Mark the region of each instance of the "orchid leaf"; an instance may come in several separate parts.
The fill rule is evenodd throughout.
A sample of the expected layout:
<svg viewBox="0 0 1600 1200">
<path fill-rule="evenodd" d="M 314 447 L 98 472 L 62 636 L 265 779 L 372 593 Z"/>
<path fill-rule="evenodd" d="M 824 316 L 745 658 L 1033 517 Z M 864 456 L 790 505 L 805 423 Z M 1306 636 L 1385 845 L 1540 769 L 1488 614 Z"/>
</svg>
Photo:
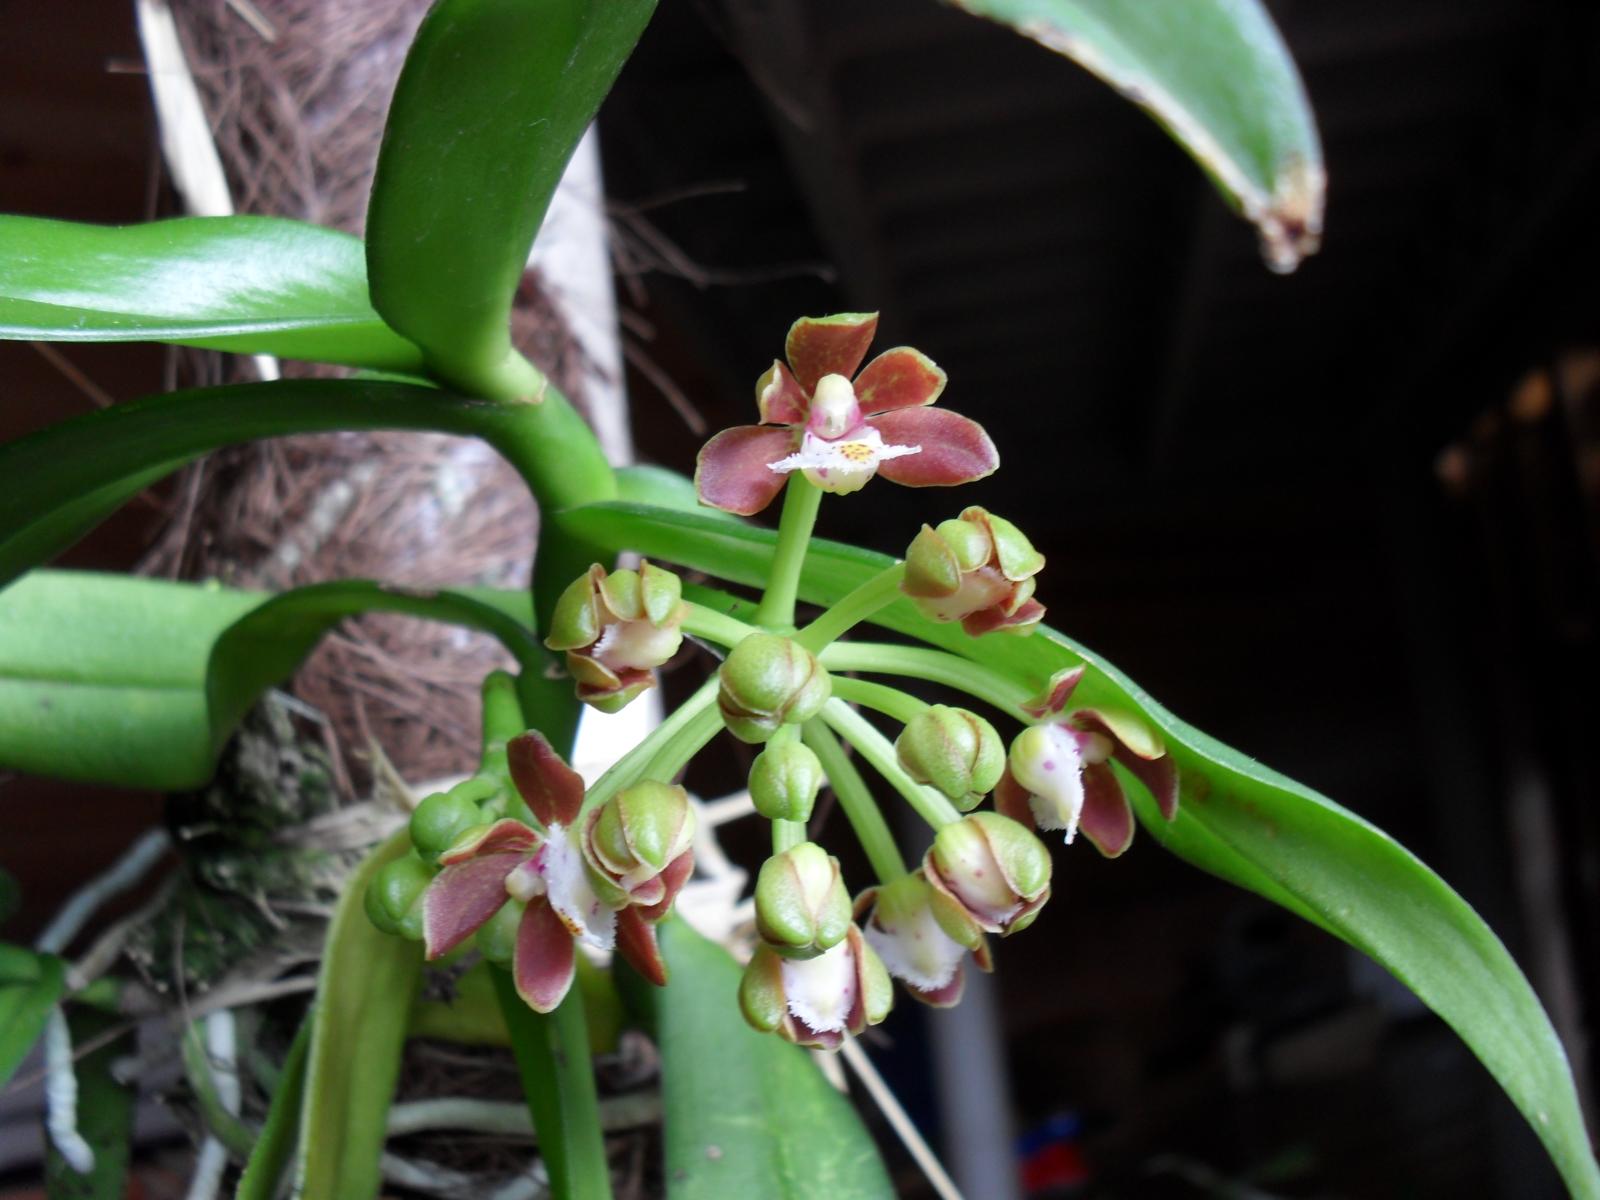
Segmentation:
<svg viewBox="0 0 1600 1200">
<path fill-rule="evenodd" d="M 368 300 L 362 243 L 349 235 L 296 221 L 262 216 L 188 217 L 122 227 L 108 227 L 22 216 L 0 216 L 0 339 L 101 342 L 152 341 L 394 370 L 414 370 L 422 364 L 419 350 L 384 324 Z"/>
<path fill-rule="evenodd" d="M 463 399 L 437 390 L 387 382 L 351 380 L 295 380 L 190 390 L 151 397 L 88 413 L 0 446 L 0 477 L 7 484 L 0 494 L 0 586 L 66 548 L 133 494 L 205 452 L 258 438 L 300 433 L 361 429 L 421 429 L 484 437 L 514 459 L 520 445 L 517 414 L 503 406 Z"/>
<path fill-rule="evenodd" d="M 1600 1178 L 1563 1048 L 1535 993 L 1501 942 L 1469 905 L 1431 870 L 1381 830 L 1305 786 L 1264 767 L 1171 715 L 1117 668 L 1051 629 L 1027 636 L 966 637 L 956 625 L 933 624 L 903 599 L 873 617 L 873 621 L 979 662 L 1013 679 L 1031 695 L 1057 670 L 1082 663 L 1087 669 L 1073 700 L 1138 710 L 1161 731 L 1182 775 L 1184 799 L 1173 823 L 1162 821 L 1147 795 L 1137 801 L 1141 823 L 1169 850 L 1200 867 L 1300 914 L 1384 965 L 1459 1034 L 1527 1118 L 1576 1198 L 1600 1199 Z M 612 502 L 563 512 L 554 519 L 570 532 L 616 551 L 626 548 L 753 587 L 765 579 L 775 543 L 773 532 L 675 510 Z M 895 560 L 868 551 L 820 540 L 811 542 L 800 590 L 804 600 L 831 604 Z"/>
<path fill-rule="evenodd" d="M 1259 0 L 1184 0 L 1180 3 L 1153 3 L 1149 0 L 949 0 L 958 7 L 1009 26 L 1030 39 L 1079 63 L 1147 112 L 1196 159 L 1231 204 L 1259 228 L 1264 256 L 1272 269 L 1286 273 L 1317 248 L 1324 204 L 1325 178 L 1319 139 L 1302 81 L 1276 27 Z"/>
<path fill-rule="evenodd" d="M 161 789 L 195 788 L 209 779 L 218 753 L 240 718 L 263 691 L 285 679 L 323 635 L 344 618 L 364 611 L 391 611 L 464 625 L 492 632 L 525 662 L 542 653 L 529 630 L 530 606 L 525 597 L 451 592 L 409 592 L 366 581 L 344 581 L 308 587 L 277 595 L 113 575 L 44 571 L 31 574 L 0 594 L 0 766 L 88 782 Z"/>
<path fill-rule="evenodd" d="M 284 1061 L 281 1074 L 272 1093 L 268 1113 L 242 1172 L 234 1200 L 274 1200 L 279 1194 L 280 1180 L 292 1157 L 301 1116 L 305 1087 L 306 1065 L 313 1019 L 309 1016 L 302 1023 Z"/>
<path fill-rule="evenodd" d="M 872 1200 L 896 1194 L 873 1141 L 847 1097 L 832 1088 L 805 1051 L 748 1027 L 737 1008 L 740 969 L 724 949 L 703 937 L 679 917 L 659 925 L 659 939 L 671 978 L 665 988 L 655 988 L 634 977 L 628 992 L 647 1013 L 661 1051 L 665 1130 L 665 1170 L 668 1200 L 723 1200 L 727 1197 L 761 1197 L 773 1200 Z"/>
<path fill-rule="evenodd" d="M 387 1117 L 399 1072 L 411 1006 L 422 972 L 421 944 L 380 932 L 366 916 L 364 897 L 368 884 L 385 864 L 411 851 L 409 832 L 403 828 L 371 853 L 346 883 L 328 931 L 312 1014 L 312 1028 L 297 1151 L 294 1194 L 297 1200 L 376 1197 L 381 1187 L 380 1161 L 387 1135 Z"/>
<path fill-rule="evenodd" d="M 483 380 L 515 357 L 509 341 L 509 313 L 531 246 L 566 164 L 649 19 L 655 0 L 441 0 L 425 17 L 406 59 L 390 108 L 367 219 L 367 253 L 373 303 L 393 327 L 421 345 L 441 376 L 473 392 L 490 392 Z"/>
<path fill-rule="evenodd" d="M 54 955 L 39 954 L 18 946 L 0 943 L 0 1088 L 4 1087 L 43 1034 L 50 1015 L 65 990 L 64 964 Z"/>
</svg>

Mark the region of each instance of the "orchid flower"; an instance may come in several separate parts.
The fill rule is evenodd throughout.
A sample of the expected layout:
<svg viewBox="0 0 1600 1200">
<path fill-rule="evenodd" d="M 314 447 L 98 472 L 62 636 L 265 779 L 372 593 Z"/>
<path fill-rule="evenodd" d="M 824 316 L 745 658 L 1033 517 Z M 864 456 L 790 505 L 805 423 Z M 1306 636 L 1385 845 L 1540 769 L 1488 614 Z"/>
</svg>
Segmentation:
<svg viewBox="0 0 1600 1200">
<path fill-rule="evenodd" d="M 1086 708 L 1065 711 L 1073 691 L 1083 674 L 1082 666 L 1057 673 L 1041 696 L 1026 707 L 1036 716 L 1057 718 L 1025 729 L 1013 742 L 1005 772 L 995 790 L 996 810 L 1040 830 L 1063 830 L 1069 844 L 1080 829 L 1103 855 L 1114 858 L 1126 851 L 1134 837 L 1135 823 L 1131 804 L 1110 762 L 1119 762 L 1151 792 L 1164 818 L 1172 821 L 1179 805 L 1178 772 L 1158 733 L 1142 720 L 1118 709 Z"/>
<path fill-rule="evenodd" d="M 537 1012 L 550 1012 L 563 1000 L 574 978 L 576 942 L 604 950 L 615 948 L 646 978 L 663 985 L 665 973 L 651 922 L 663 916 L 688 873 L 682 856 L 672 858 L 661 889 L 643 889 L 652 902 L 648 908 L 624 900 L 618 909 L 607 903 L 596 883 L 577 823 L 584 795 L 583 779 L 564 762 L 541 734 L 531 731 L 506 743 L 511 778 L 542 830 L 508 817 L 478 828 L 439 857 L 442 868 L 423 895 L 423 933 L 427 959 L 436 960 L 464 942 L 512 901 L 524 905 L 516 934 L 511 968 L 518 994 Z M 632 879 L 636 892 L 643 883 Z"/>
<path fill-rule="evenodd" d="M 786 338 L 786 362 L 778 361 L 758 380 L 756 391 L 761 424 L 731 428 L 714 436 L 700 451 L 694 482 L 702 503 L 740 515 L 752 515 L 766 508 L 782 488 L 789 473 L 800 470 L 821 489 L 842 494 L 860 489 L 876 472 L 907 486 L 952 486 L 985 477 L 998 467 L 998 453 L 981 425 L 957 414 L 931 408 L 947 383 L 944 371 L 918 351 L 907 347 L 890 348 L 857 373 L 877 329 L 877 314 L 847 313 L 795 321 Z"/>
<path fill-rule="evenodd" d="M 980 969 L 988 973 L 994 966 L 983 928 L 964 906 L 930 885 L 921 869 L 889 883 L 864 890 L 856 900 L 855 913 L 868 944 L 877 952 L 891 975 L 900 980 L 917 999 L 936 1008 L 957 1005 L 964 989 L 963 958 L 969 950 Z"/>
</svg>

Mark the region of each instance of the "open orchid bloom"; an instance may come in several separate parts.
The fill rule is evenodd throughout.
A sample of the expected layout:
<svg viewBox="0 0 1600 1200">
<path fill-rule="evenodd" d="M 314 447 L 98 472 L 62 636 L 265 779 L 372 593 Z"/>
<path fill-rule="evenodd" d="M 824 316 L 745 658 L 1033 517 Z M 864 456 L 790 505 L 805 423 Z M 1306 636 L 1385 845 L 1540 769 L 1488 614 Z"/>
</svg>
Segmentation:
<svg viewBox="0 0 1600 1200">
<path fill-rule="evenodd" d="M 510 901 L 524 905 L 515 940 L 511 969 L 519 995 L 537 1012 L 550 1012 L 563 1000 L 574 978 L 577 941 L 599 949 L 617 949 L 645 977 L 664 984 L 665 973 L 650 920 L 665 914 L 624 902 L 618 910 L 603 900 L 586 860 L 581 838 L 574 828 L 584 796 L 584 783 L 537 731 L 510 740 L 506 749 L 513 782 L 543 829 L 507 817 L 477 829 L 439 857 L 442 868 L 423 895 L 423 933 L 427 959 L 436 959 L 453 950 L 493 918 Z"/>
<path fill-rule="evenodd" d="M 1130 846 L 1136 829 L 1132 806 L 1111 764 L 1118 761 L 1149 790 L 1166 820 L 1172 820 L 1178 809 L 1178 772 L 1158 733 L 1138 717 L 1118 710 L 1082 707 L 1067 713 L 1067 704 L 1084 671 L 1080 666 L 1056 674 L 1042 696 L 1026 707 L 1037 716 L 1058 718 L 1025 729 L 1013 743 L 1004 775 L 995 790 L 996 810 L 1040 830 L 1063 830 L 1069 844 L 1079 830 L 1107 857 L 1117 857 Z"/>
<path fill-rule="evenodd" d="M 856 900 L 855 912 L 867 942 L 877 952 L 891 975 L 900 980 L 917 999 L 934 1007 L 949 1007 L 959 1003 L 964 987 L 962 959 L 969 950 L 982 971 L 992 971 L 992 960 L 984 931 L 964 908 L 928 883 L 923 871 L 919 870 L 883 886 L 865 889 Z"/>
<path fill-rule="evenodd" d="M 775 361 L 755 387 L 762 424 L 731 428 L 714 436 L 700 451 L 695 480 L 701 502 L 742 516 L 766 509 L 795 469 L 826 491 L 844 493 L 858 490 L 876 473 L 907 486 L 952 486 L 985 477 L 998 467 L 998 453 L 981 425 L 957 414 L 931 408 L 945 387 L 946 374 L 922 353 L 904 346 L 885 351 L 857 373 L 877 328 L 877 314 L 845 314 L 797 320 L 788 332 L 785 362 Z"/>
<path fill-rule="evenodd" d="M 892 984 L 882 962 L 853 924 L 832 948 L 808 959 L 784 958 L 764 942 L 758 946 L 742 977 L 739 996 L 741 1008 L 749 1024 L 764 1032 L 775 1032 L 794 1044 L 836 1051 L 848 1036 L 858 1035 L 868 1026 L 882 1022 L 892 1005 Z"/>
</svg>

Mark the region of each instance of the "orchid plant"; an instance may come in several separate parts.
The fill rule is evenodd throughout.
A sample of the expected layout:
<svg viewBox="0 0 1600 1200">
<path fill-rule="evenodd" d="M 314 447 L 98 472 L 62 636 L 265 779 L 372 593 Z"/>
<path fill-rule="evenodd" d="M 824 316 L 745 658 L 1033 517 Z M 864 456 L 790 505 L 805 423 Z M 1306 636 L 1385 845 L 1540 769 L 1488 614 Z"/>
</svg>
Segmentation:
<svg viewBox="0 0 1600 1200">
<path fill-rule="evenodd" d="M 701 450 L 692 481 L 659 469 L 613 469 L 573 407 L 508 340 L 510 301 L 556 179 L 650 17 L 652 0 L 439 0 L 420 28 L 394 95 L 364 241 L 275 218 L 180 219 L 115 229 L 0 217 L 0 335 L 19 339 L 159 341 L 349 365 L 355 375 L 217 387 L 140 399 L 53 426 L 0 449 L 0 765 L 81 780 L 169 790 L 203 785 L 242 714 L 345 615 L 396 610 L 482 629 L 502 641 L 519 668 L 484 680 L 482 758 L 471 777 L 424 800 L 351 879 L 330 928 L 315 1002 L 262 1129 L 244 1131 L 239 1196 L 355 1199 L 376 1194 L 387 1112 L 425 960 L 484 972 L 498 997 L 497 1027 L 515 1053 L 555 1195 L 599 1199 L 611 1192 L 590 1059 L 589 1012 L 610 968 L 662 1045 L 670 1196 L 795 1195 L 889 1196 L 888 1178 L 846 1105 L 792 1046 L 837 1049 L 890 1012 L 895 989 L 932 1006 L 959 1003 L 968 962 L 991 970 L 990 939 L 1051 925 L 1052 840 L 1113 859 L 1148 840 L 1301 916 L 1386 965 L 1459 1032 L 1533 1124 L 1575 1196 L 1600 1198 L 1600 1181 L 1562 1049 L 1533 992 L 1492 931 L 1426 866 L 1359 817 L 1180 722 L 1113 667 L 1043 623 L 1046 564 L 1018 523 L 936 492 L 898 559 L 816 538 L 822 503 L 869 503 L 879 487 L 957 488 L 998 470 L 1002 454 L 980 422 L 941 405 L 947 376 L 922 350 L 892 346 L 870 359 L 876 313 L 800 316 L 754 387 L 758 423 L 719 431 Z M 424 428 L 486 439 L 525 477 L 544 514 L 531 596 L 342 581 L 275 596 L 39 569 L 150 482 L 216 447 L 298 431 Z M 964 0 L 1137 94 L 1260 229 L 1269 264 L 1285 270 L 1314 246 L 1322 196 L 1316 137 L 1293 66 L 1264 13 L 1248 0 L 1196 0 L 1154 22 L 1147 7 L 1117 0 Z M 743 968 L 672 915 L 693 870 L 699 807 L 679 781 L 694 758 L 723 736 L 758 746 L 747 790 L 772 839 L 754 889 L 754 927 Z M 566 760 L 582 706 L 614 713 L 642 696 L 686 637 L 712 649 L 718 669 L 588 788 Z M 73 983 L 58 954 L 10 948 L 0 964 L 0 1077 L 9 1075 L 60 1005 L 116 1007 L 116 998 Z M 847 880 L 813 819 L 828 787 L 874 877 Z M 920 860 L 906 860 L 871 775 L 926 825 Z M 121 1194 L 111 1154 L 71 1165 L 104 1196 Z M 750 523 L 783 493 L 775 529 Z M 942 689 L 931 704 L 892 681 Z"/>
</svg>

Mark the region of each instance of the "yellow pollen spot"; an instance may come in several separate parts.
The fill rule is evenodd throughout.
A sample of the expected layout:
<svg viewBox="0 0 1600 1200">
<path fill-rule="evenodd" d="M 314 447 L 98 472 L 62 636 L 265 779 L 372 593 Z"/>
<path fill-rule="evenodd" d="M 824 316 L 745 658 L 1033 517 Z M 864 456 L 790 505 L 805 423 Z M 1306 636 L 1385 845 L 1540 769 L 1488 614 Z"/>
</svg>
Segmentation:
<svg viewBox="0 0 1600 1200">
<path fill-rule="evenodd" d="M 837 447 L 838 452 L 844 457 L 857 463 L 870 463 L 873 457 L 872 448 L 866 442 L 856 441 L 840 443 Z"/>
</svg>

